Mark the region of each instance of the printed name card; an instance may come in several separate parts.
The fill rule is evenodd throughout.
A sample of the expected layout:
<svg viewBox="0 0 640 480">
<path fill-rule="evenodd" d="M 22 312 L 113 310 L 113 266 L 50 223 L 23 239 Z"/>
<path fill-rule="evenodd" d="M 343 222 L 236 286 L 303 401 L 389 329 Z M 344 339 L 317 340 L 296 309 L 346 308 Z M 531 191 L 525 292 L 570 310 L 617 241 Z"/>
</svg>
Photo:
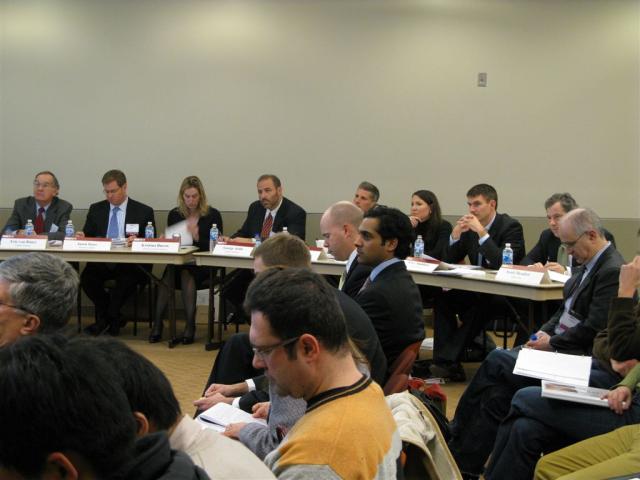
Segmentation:
<svg viewBox="0 0 640 480">
<path fill-rule="evenodd" d="M 63 251 L 111 251 L 111 239 L 103 238 L 93 238 L 87 237 L 85 238 L 65 238 L 63 245 Z"/>
<path fill-rule="evenodd" d="M 165 238 L 159 239 L 153 239 L 136 239 L 133 241 L 131 251 L 141 253 L 175 253 L 179 252 L 180 246 L 180 239 L 169 239 Z"/>
<path fill-rule="evenodd" d="M 327 260 L 328 258 L 323 248 L 315 247 L 309 247 L 309 249 L 311 257 L 311 261 L 314 262 L 320 260 Z"/>
<path fill-rule="evenodd" d="M 228 242 L 218 242 L 215 247 L 213 253 L 215 255 L 227 256 L 242 257 L 251 257 L 255 246 L 253 243 L 236 242 L 230 241 Z"/>
<path fill-rule="evenodd" d="M 0 248 L 18 250 L 46 250 L 48 238 L 46 235 L 12 236 L 4 235 L 0 241 Z"/>
<path fill-rule="evenodd" d="M 550 284 L 549 276 L 545 268 L 509 265 L 502 265 L 498 271 L 495 278 L 498 281 L 528 285 Z"/>
<path fill-rule="evenodd" d="M 431 273 L 435 271 L 438 267 L 440 262 L 414 257 L 409 257 L 404 260 L 407 268 L 407 270 L 415 272 Z"/>
</svg>

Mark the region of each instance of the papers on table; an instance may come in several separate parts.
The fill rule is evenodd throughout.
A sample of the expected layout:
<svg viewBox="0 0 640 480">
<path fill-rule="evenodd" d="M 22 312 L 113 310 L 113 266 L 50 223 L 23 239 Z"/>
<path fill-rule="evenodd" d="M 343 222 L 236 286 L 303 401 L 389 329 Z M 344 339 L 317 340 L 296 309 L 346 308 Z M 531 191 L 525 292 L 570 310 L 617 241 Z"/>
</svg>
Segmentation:
<svg viewBox="0 0 640 480">
<path fill-rule="evenodd" d="M 520 350 L 513 372 L 514 374 L 526 376 L 556 383 L 588 387 L 591 365 L 591 357 L 536 350 L 528 348 L 524 348 Z"/>
<path fill-rule="evenodd" d="M 205 411 L 196 418 L 204 427 L 216 430 L 222 433 L 229 424 L 242 422 L 249 423 L 259 423 L 264 425 L 268 425 L 266 421 L 262 419 L 256 419 L 250 414 L 240 409 L 225 403 L 219 403 Z"/>
<path fill-rule="evenodd" d="M 565 283 L 566 283 L 571 276 L 553 271 L 552 270 L 548 270 L 548 274 L 551 281 L 559 282 L 564 284 Z"/>
<path fill-rule="evenodd" d="M 565 385 L 546 381 L 542 381 L 542 397 L 557 399 L 598 406 L 607 407 L 609 402 L 601 397 L 610 390 L 591 387 L 586 387 L 571 385 Z"/>
<path fill-rule="evenodd" d="M 193 245 L 193 239 L 192 235 L 187 226 L 187 221 L 185 220 L 166 227 L 165 232 L 165 238 L 173 238 L 174 235 L 180 235 L 180 244 L 183 246 L 188 246 Z"/>
<path fill-rule="evenodd" d="M 432 337 L 426 337 L 423 341 L 421 345 L 420 350 L 432 351 L 434 347 L 434 338 Z"/>
</svg>

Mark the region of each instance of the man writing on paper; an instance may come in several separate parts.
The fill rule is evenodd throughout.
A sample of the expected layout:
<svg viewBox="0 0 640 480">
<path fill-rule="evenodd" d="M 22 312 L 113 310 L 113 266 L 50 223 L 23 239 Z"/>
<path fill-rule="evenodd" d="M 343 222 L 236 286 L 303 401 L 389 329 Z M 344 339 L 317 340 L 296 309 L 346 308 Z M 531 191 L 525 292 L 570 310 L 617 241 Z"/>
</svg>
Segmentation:
<svg viewBox="0 0 640 480">
<path fill-rule="evenodd" d="M 529 348 L 581 355 L 590 354 L 596 334 L 606 327 L 609 303 L 616 294 L 618 287 L 618 277 L 623 258 L 603 236 L 599 218 L 591 209 L 576 209 L 565 215 L 560 224 L 559 235 L 568 252 L 582 265 L 565 284 L 563 294 L 563 305 L 527 344 Z M 452 437 L 449 446 L 461 470 L 470 474 L 480 475 L 491 450 L 499 423 L 507 414 L 513 395 L 521 388 L 540 384 L 539 380 L 512 374 L 519 351 L 494 350 L 485 360 L 460 399 L 452 425 Z M 610 377 L 606 376 L 604 381 L 593 385 L 605 387 Z"/>
<path fill-rule="evenodd" d="M 286 226 L 288 233 L 299 237 L 304 240 L 306 229 L 306 211 L 284 196 L 282 184 L 279 178 L 272 174 L 263 174 L 258 178 L 257 183 L 258 200 L 253 202 L 249 207 L 245 221 L 239 230 L 229 237 L 222 237 L 223 241 L 233 240 L 251 242 L 255 239 L 265 240 L 274 234 L 282 231 Z M 233 307 L 234 311 L 229 316 L 229 320 L 241 323 L 246 320 L 242 305 L 247 288 L 253 277 L 252 272 L 245 270 L 237 270 L 232 278 L 224 288 L 224 295 L 226 299 Z"/>
<path fill-rule="evenodd" d="M 102 183 L 106 199 L 90 205 L 83 231 L 76 234 L 80 239 L 85 236 L 109 238 L 116 241 L 126 238 L 129 245 L 135 237 L 144 238 L 145 228 L 150 221 L 155 226 L 153 208 L 129 198 L 127 192 L 127 178 L 121 170 L 110 170 L 103 175 Z M 87 264 L 81 275 L 82 288 L 95 305 L 97 322 L 86 328 L 86 333 L 97 335 L 107 331 L 113 335 L 118 335 L 120 328 L 127 322 L 121 319 L 121 309 L 127 298 L 135 289 L 136 284 L 144 282 L 147 275 L 135 264 L 118 264 L 93 262 Z M 105 291 L 104 284 L 108 280 L 114 280 L 115 284 L 110 290 L 109 294 Z M 143 267 L 150 270 L 150 266 Z"/>
<path fill-rule="evenodd" d="M 33 220 L 35 234 L 48 234 L 50 239 L 64 239 L 64 230 L 73 208 L 70 203 L 58 197 L 60 185 L 55 175 L 49 171 L 43 171 L 35 175 L 33 183 L 33 195 L 15 200 L 13 212 L 2 230 L 6 233 L 24 233 L 23 230 L 28 220 Z"/>
</svg>

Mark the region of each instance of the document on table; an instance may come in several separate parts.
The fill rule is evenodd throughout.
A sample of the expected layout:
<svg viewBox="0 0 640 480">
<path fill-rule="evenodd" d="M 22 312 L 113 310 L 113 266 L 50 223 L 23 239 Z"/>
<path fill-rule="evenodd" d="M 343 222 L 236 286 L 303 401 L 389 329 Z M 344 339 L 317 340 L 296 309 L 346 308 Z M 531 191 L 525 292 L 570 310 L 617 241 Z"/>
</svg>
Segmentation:
<svg viewBox="0 0 640 480">
<path fill-rule="evenodd" d="M 520 350 L 513 372 L 515 375 L 521 375 L 557 383 L 588 387 L 591 365 L 591 357 L 536 350 L 528 348 L 524 348 Z"/>
<path fill-rule="evenodd" d="M 187 226 L 187 221 L 185 220 L 166 227 L 165 234 L 165 238 L 172 238 L 176 234 L 180 234 L 180 242 L 181 246 L 189 246 L 193 245 L 193 239 L 192 235 Z"/>
</svg>

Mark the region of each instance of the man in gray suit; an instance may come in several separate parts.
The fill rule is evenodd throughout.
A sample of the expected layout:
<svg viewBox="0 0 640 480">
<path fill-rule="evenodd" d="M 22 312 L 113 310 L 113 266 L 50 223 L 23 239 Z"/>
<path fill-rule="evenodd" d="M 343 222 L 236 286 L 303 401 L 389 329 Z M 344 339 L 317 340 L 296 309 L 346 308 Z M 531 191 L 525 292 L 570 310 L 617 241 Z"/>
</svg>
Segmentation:
<svg viewBox="0 0 640 480">
<path fill-rule="evenodd" d="M 70 216 L 73 207 L 70 203 L 58 197 L 59 183 L 55 175 L 49 171 L 43 171 L 35 175 L 33 186 L 33 196 L 20 198 L 15 201 L 13 211 L 2 231 L 6 233 L 22 233 L 24 227 L 28 220 L 32 220 L 36 234 L 48 234 L 49 238 L 60 239 L 64 238 L 64 230 Z"/>
</svg>

